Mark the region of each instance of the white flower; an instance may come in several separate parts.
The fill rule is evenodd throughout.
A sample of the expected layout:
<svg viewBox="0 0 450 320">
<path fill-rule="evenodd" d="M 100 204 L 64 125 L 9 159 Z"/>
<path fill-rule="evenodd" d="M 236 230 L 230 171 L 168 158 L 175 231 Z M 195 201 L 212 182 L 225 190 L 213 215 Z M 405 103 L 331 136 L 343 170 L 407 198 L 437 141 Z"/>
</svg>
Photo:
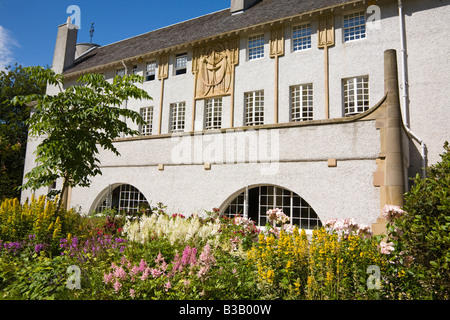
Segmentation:
<svg viewBox="0 0 450 320">
<path fill-rule="evenodd" d="M 395 244 L 391 242 L 387 243 L 385 241 L 381 241 L 380 244 L 380 252 L 384 254 L 390 254 L 391 252 L 395 250 L 394 245 Z"/>
</svg>

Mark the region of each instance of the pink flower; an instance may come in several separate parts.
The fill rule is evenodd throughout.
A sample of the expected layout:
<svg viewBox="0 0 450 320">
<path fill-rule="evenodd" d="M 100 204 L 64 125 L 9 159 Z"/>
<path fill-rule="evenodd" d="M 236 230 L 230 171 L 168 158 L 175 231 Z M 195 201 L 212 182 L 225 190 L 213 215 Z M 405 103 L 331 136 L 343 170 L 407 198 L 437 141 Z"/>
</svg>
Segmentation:
<svg viewBox="0 0 450 320">
<path fill-rule="evenodd" d="M 108 273 L 110 274 L 104 274 L 104 279 L 103 281 L 105 284 L 109 284 L 108 283 L 113 281 L 113 277 L 112 273 Z"/>
<path fill-rule="evenodd" d="M 115 277 L 122 280 L 126 279 L 127 275 L 127 274 L 122 267 L 120 267 L 115 270 L 114 275 Z"/>
<path fill-rule="evenodd" d="M 147 279 L 150 274 L 151 270 L 148 266 L 144 271 L 142 277 L 141 275 L 141 280 L 144 281 Z"/>
<path fill-rule="evenodd" d="M 160 274 L 161 276 L 163 272 L 161 270 L 157 269 L 151 269 L 151 271 L 150 271 L 152 276 L 154 277 L 152 278 L 156 278 L 160 276 Z"/>
<path fill-rule="evenodd" d="M 139 273 L 140 269 L 139 267 L 135 265 L 130 271 L 130 275 L 133 276 L 135 276 Z"/>
<path fill-rule="evenodd" d="M 188 265 L 195 266 L 197 263 L 196 259 L 197 249 L 195 248 L 191 248 L 188 244 L 184 249 L 181 260 L 181 265 L 184 266 Z"/>
<path fill-rule="evenodd" d="M 158 266 L 159 264 L 159 263 L 164 261 L 164 259 L 161 254 L 161 253 L 160 251 L 156 259 L 155 258 L 155 262 L 157 263 Z"/>
<path fill-rule="evenodd" d="M 147 264 L 145 260 L 143 259 L 141 259 L 141 261 L 139 265 L 139 270 L 140 272 L 144 272 L 147 267 Z"/>
<path fill-rule="evenodd" d="M 130 289 L 130 296 L 131 298 L 135 298 L 136 294 L 134 289 Z"/>
<path fill-rule="evenodd" d="M 114 291 L 117 292 L 121 289 L 122 285 L 116 278 L 116 281 L 113 286 L 114 287 Z"/>
<path fill-rule="evenodd" d="M 384 216 L 388 222 L 393 222 L 394 220 L 395 219 L 400 217 L 405 214 L 405 210 L 404 212 L 399 206 L 393 205 L 385 205 L 382 211 Z"/>
<path fill-rule="evenodd" d="M 171 284 L 169 280 L 164 286 L 166 292 L 171 288 Z"/>
<path fill-rule="evenodd" d="M 200 255 L 199 260 L 203 265 L 208 266 L 212 266 L 216 261 L 213 255 L 212 254 L 212 250 L 209 244 L 206 244 L 203 249 Z"/>
</svg>

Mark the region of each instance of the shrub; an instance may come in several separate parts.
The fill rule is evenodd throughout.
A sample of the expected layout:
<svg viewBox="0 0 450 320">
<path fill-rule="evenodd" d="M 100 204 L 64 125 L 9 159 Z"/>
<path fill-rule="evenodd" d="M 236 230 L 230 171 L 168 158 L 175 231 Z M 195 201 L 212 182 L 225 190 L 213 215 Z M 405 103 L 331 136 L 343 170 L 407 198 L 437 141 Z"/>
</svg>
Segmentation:
<svg viewBox="0 0 450 320">
<path fill-rule="evenodd" d="M 414 279 L 414 286 L 409 287 L 411 291 L 428 293 L 428 298 L 439 299 L 449 299 L 450 295 L 450 172 L 450 150 L 449 143 L 445 142 L 444 147 L 445 151 L 441 156 L 442 160 L 428 169 L 428 178 L 422 179 L 418 174 L 414 181 L 414 185 L 406 195 L 404 208 L 387 207 L 384 212 L 388 220 L 388 232 L 389 238 L 396 248 L 396 254 L 392 259 L 398 269 L 402 269 Z M 404 290 L 404 283 L 400 287 L 398 290 Z"/>
<path fill-rule="evenodd" d="M 52 200 L 47 199 L 43 195 L 37 199 L 33 196 L 30 202 L 27 200 L 22 206 L 17 199 L 12 199 L 4 200 L 0 206 L 0 238 L 4 241 L 22 241 L 27 239 L 31 235 L 35 236 L 36 240 L 45 243 L 51 244 L 53 249 L 58 247 L 60 238 L 77 229 L 80 224 L 81 218 L 74 210 L 60 210 L 57 214 L 56 205 L 58 199 Z"/>
<path fill-rule="evenodd" d="M 286 299 L 364 299 L 381 298 L 380 291 L 375 290 L 371 291 L 367 286 L 367 268 L 372 265 L 379 267 L 381 272 L 386 270 L 386 261 L 378 246 L 380 238 L 369 236 L 357 224 L 349 224 L 357 227 L 353 230 L 333 227 L 316 229 L 309 240 L 304 230 L 300 232 L 296 226 L 291 234 L 281 230 L 277 239 L 272 233 L 267 236 L 260 234 L 258 243 L 248 253 L 249 264 L 255 266 L 258 277 L 258 286 L 268 299 L 282 298 Z M 339 221 L 333 221 L 325 226 L 347 225 Z"/>
</svg>

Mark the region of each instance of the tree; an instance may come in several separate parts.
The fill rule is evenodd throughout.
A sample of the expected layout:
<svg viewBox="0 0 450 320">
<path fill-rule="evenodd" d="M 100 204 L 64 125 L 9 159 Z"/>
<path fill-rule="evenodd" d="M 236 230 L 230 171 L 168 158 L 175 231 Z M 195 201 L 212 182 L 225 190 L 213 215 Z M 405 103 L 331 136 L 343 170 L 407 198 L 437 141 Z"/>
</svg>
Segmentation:
<svg viewBox="0 0 450 320">
<path fill-rule="evenodd" d="M 30 112 L 30 107 L 25 104 L 12 104 L 10 100 L 18 95 L 41 94 L 45 92 L 46 83 L 34 81 L 27 69 L 15 63 L 14 67 L 8 66 L 5 71 L 0 71 L 0 200 L 3 198 L 14 198 L 19 196 L 20 194 L 17 188 L 22 184 L 28 127 L 25 121 L 29 118 Z"/>
<path fill-rule="evenodd" d="M 146 99 L 152 99 L 145 91 L 136 87 L 134 83 L 143 81 L 142 77 L 134 75 L 116 76 L 111 84 L 101 74 L 87 74 L 80 77 L 75 84 L 63 90 L 64 78 L 63 74 L 57 74 L 52 70 L 39 67 L 30 67 L 30 73 L 36 81 L 44 81 L 53 86 L 59 88 L 59 93 L 54 95 L 36 94 L 16 97 L 11 101 L 15 104 L 34 103 L 35 106 L 28 121 L 30 135 L 44 138 L 35 151 L 37 165 L 25 175 L 26 181 L 22 188 L 35 190 L 49 185 L 58 178 L 63 178 L 63 186 L 59 193 L 63 196 L 69 187 L 88 187 L 91 182 L 90 178 L 101 173 L 100 166 L 100 161 L 96 156 L 99 152 L 99 147 L 110 151 L 119 156 L 120 154 L 112 142 L 123 134 L 131 136 L 137 135 L 139 131 L 129 128 L 125 119 L 129 119 L 136 124 L 144 124 L 143 120 L 139 113 L 129 109 L 121 108 L 122 103 L 131 98 L 139 100 Z M 61 196 L 58 206 L 58 211 L 62 201 Z"/>
</svg>

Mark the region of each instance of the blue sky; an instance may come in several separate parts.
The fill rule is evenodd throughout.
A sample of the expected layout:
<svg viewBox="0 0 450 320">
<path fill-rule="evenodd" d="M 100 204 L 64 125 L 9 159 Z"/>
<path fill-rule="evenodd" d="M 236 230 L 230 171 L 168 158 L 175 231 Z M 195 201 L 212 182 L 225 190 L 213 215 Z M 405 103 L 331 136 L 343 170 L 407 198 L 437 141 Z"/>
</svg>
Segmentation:
<svg viewBox="0 0 450 320">
<path fill-rule="evenodd" d="M 230 7 L 230 0 L 173 0 L 169 1 L 137 0 L 118 1 L 112 0 L 0 0 L 0 70 L 7 65 L 17 62 L 23 66 L 51 65 L 58 26 L 66 22 L 71 13 L 67 13 L 67 9 L 71 4 L 80 7 L 81 17 L 81 28 L 78 33 L 78 42 L 90 42 L 89 29 L 92 22 L 94 22 L 95 30 L 93 42 L 102 45 L 108 44 L 176 23 Z"/>
</svg>

